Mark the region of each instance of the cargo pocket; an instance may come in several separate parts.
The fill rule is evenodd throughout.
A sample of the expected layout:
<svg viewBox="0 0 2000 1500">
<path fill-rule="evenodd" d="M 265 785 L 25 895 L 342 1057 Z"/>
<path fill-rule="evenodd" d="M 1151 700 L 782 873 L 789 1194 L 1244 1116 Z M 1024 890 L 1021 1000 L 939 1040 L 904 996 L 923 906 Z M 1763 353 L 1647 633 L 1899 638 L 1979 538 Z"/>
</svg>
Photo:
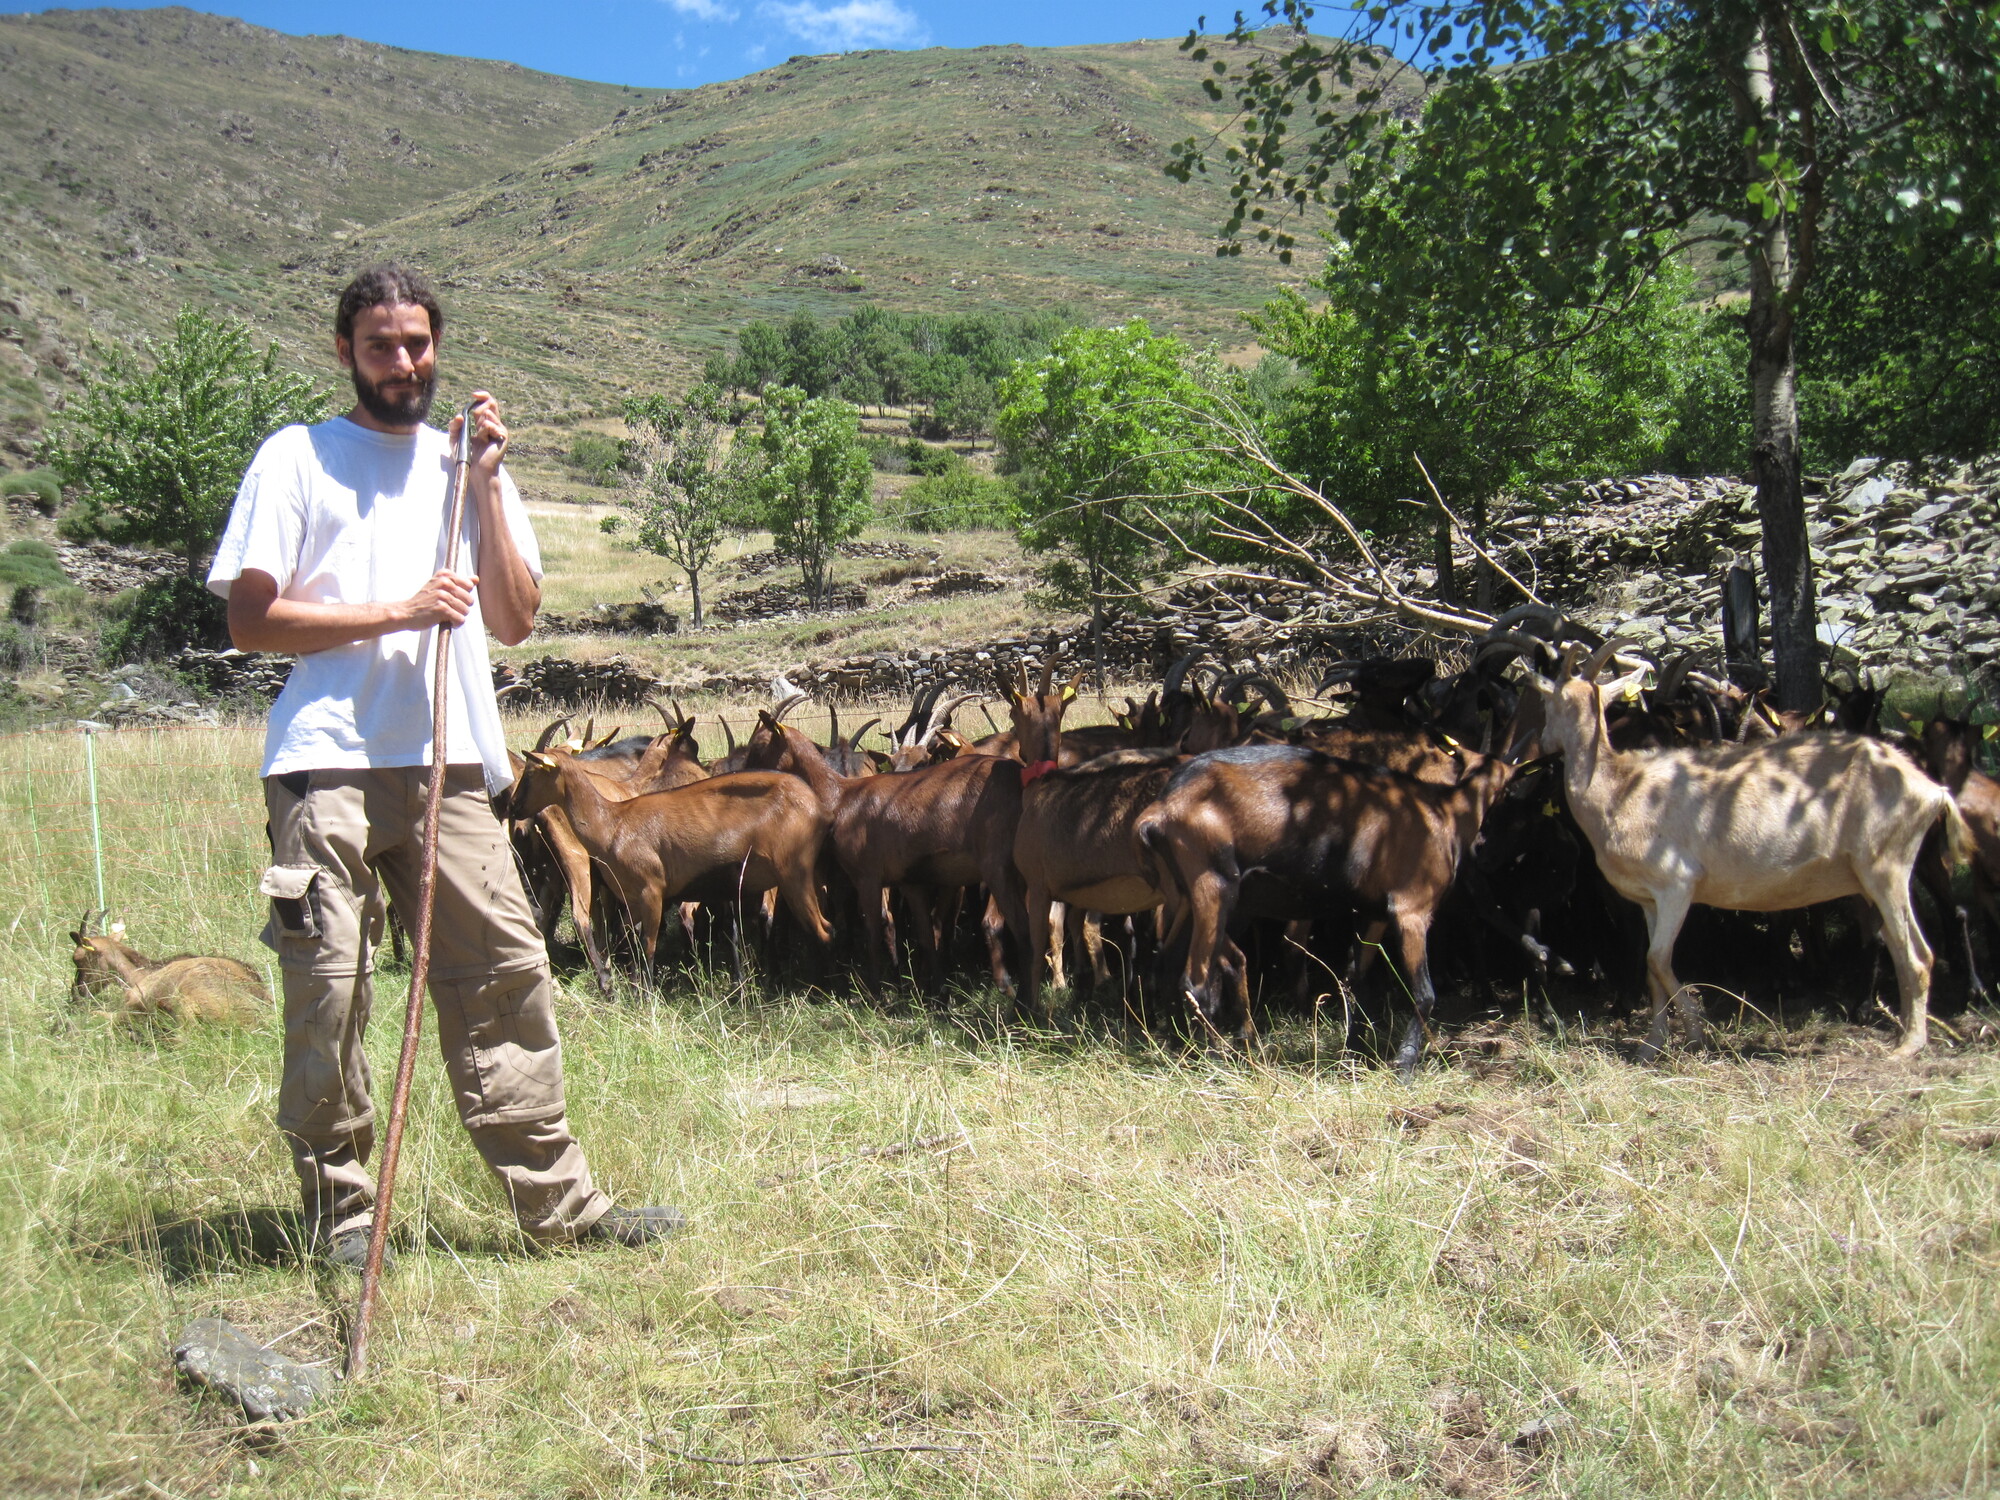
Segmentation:
<svg viewBox="0 0 2000 1500">
<path fill-rule="evenodd" d="M 264 943 L 282 956 L 310 951 L 310 946 L 303 949 L 298 945 L 317 945 L 325 934 L 321 905 L 320 877 L 326 872 L 320 867 L 308 865 L 273 865 L 264 871 L 259 884 L 259 891 L 271 899 L 271 916 L 261 937 Z"/>
</svg>

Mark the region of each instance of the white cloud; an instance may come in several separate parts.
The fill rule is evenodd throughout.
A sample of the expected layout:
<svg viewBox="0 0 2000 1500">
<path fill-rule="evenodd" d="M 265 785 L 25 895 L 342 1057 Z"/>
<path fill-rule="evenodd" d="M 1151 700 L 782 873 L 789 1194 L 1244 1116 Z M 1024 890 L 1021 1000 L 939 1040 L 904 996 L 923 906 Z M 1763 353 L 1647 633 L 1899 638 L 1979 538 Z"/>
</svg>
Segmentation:
<svg viewBox="0 0 2000 1500">
<path fill-rule="evenodd" d="M 916 14 L 891 0 L 845 0 L 841 4 L 821 5 L 802 0 L 797 3 L 768 3 L 761 7 L 763 13 L 780 21 L 787 29 L 811 45 L 826 50 L 845 50 L 875 46 L 920 46 L 928 40 L 928 34 Z"/>
<path fill-rule="evenodd" d="M 733 22 L 737 17 L 737 12 L 716 0 L 665 0 L 676 13 L 693 16 L 703 21 L 724 23 Z"/>
</svg>

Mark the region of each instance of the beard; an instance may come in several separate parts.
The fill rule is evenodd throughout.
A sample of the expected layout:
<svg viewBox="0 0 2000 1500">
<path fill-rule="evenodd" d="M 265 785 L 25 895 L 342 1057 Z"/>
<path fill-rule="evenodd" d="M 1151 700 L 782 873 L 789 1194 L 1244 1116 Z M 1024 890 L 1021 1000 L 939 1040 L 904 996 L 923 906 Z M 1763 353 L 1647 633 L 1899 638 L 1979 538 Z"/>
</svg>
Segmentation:
<svg viewBox="0 0 2000 1500">
<path fill-rule="evenodd" d="M 435 394 L 436 376 L 395 384 L 369 382 L 357 366 L 350 370 L 357 399 L 365 411 L 385 425 L 404 426 L 422 423 L 428 415 Z"/>
</svg>

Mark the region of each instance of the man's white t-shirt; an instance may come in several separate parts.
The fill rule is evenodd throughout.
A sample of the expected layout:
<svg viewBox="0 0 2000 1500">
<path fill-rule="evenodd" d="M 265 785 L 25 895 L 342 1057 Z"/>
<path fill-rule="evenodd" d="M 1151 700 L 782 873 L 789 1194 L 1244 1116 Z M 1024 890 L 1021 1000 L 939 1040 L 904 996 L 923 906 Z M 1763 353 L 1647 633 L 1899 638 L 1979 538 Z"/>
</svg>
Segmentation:
<svg viewBox="0 0 2000 1500">
<path fill-rule="evenodd" d="M 206 582 L 222 597 L 247 568 L 271 575 L 282 598 L 301 602 L 349 604 L 406 600 L 444 565 L 444 526 L 453 464 L 447 435 L 427 425 L 409 436 L 378 432 L 340 417 L 312 426 L 289 426 L 266 439 L 246 473 Z M 271 710 L 262 776 L 301 770 L 428 765 L 431 761 L 432 652 L 439 632 L 429 628 L 394 632 L 304 655 Z M 512 779 L 497 709 L 480 606 L 476 595 L 469 618 L 453 635 L 447 723 L 448 764 L 483 763 L 489 788 L 496 793 Z M 537 582 L 542 575 L 538 546 L 516 486 L 503 467 L 500 473 L 503 512 L 517 549 Z M 467 499 L 456 571 L 476 574 L 479 536 L 476 507 Z"/>
</svg>

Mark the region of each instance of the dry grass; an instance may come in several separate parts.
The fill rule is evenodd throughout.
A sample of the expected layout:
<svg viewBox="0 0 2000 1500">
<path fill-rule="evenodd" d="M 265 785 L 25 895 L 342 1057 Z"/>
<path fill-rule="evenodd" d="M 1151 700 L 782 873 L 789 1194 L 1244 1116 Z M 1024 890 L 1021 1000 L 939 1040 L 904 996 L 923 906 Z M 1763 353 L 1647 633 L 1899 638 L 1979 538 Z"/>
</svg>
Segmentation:
<svg viewBox="0 0 2000 1500">
<path fill-rule="evenodd" d="M 671 680 L 692 681 L 724 672 L 773 671 L 802 661 L 937 648 L 1048 628 L 1074 619 L 1031 605 L 1024 596 L 1033 568 L 1011 535 L 999 532 L 920 534 L 871 527 L 867 540 L 901 542 L 938 558 L 935 569 L 966 568 L 1008 580 L 1005 592 L 909 601 L 900 585 L 931 570 L 931 565 L 862 557 L 838 559 L 831 573 L 836 583 L 860 583 L 869 589 L 871 607 L 849 613 L 738 624 L 715 624 L 702 631 L 662 637 L 536 634 L 524 646 L 495 652 L 496 659 L 534 659 L 549 654 L 587 659 L 622 654 Z M 614 503 L 549 503 L 530 506 L 546 566 L 547 609 L 567 613 L 601 602 L 637 600 L 646 587 L 688 621 L 690 610 L 684 577 L 660 558 L 630 547 L 621 535 L 606 535 L 598 525 L 603 515 L 622 514 Z M 797 583 L 796 569 L 784 568 L 745 580 L 729 566 L 736 558 L 770 547 L 767 533 L 727 541 L 716 568 L 704 578 L 704 601 L 710 608 L 727 593 L 772 582 Z"/>
<path fill-rule="evenodd" d="M 572 1112 L 599 1174 L 623 1200 L 684 1204 L 692 1233 L 658 1252 L 525 1253 L 457 1126 L 433 1059 L 419 1067 L 401 1222 L 405 1260 L 386 1291 L 370 1380 L 281 1438 L 251 1443 L 170 1381 L 166 1345 L 186 1319 L 213 1311 L 305 1358 L 333 1358 L 352 1285 L 303 1271 L 280 1243 L 295 1189 L 270 1124 L 280 1040 L 274 1028 L 128 1034 L 69 1010 L 63 929 L 92 896 L 90 859 L 57 805 L 81 792 L 75 736 L 11 738 L 0 890 L 0 1275 L 0 1493 L 45 1496 L 1232 1495 L 1941 1496 L 1992 1492 L 1999 1198 L 2000 1061 L 1977 1047 L 1892 1065 L 1879 1042 L 1829 1033 L 1747 1036 L 1761 1051 L 1640 1069 L 1601 1048 L 1504 1030 L 1406 1089 L 1283 1031 L 1272 1063 L 1220 1071 L 1113 1031 L 995 1035 L 979 991 L 935 1012 L 866 1010 L 825 994 L 734 992 L 718 981 L 605 1006 L 571 983 L 561 990 Z M 261 957 L 249 872 L 261 863 L 251 730 L 103 738 L 109 890 L 137 945 Z M 379 1077 L 392 1063 L 394 1025 L 371 1037 Z M 742 1468 L 690 1458 L 794 1460 Z"/>
</svg>

